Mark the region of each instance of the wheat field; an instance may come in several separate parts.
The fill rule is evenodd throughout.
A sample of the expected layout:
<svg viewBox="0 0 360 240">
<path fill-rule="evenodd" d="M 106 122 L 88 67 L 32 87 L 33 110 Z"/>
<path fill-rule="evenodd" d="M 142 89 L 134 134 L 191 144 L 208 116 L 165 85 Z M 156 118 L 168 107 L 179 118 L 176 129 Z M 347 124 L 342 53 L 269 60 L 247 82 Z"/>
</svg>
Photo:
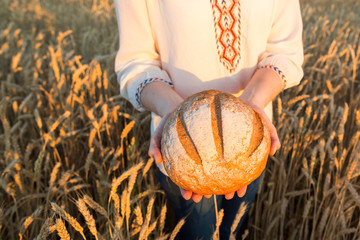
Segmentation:
<svg viewBox="0 0 360 240">
<path fill-rule="evenodd" d="M 0 239 L 174 239 L 186 219 L 176 222 L 167 205 L 165 196 L 156 179 L 156 167 L 147 156 L 150 116 L 148 112 L 137 112 L 120 95 L 113 68 L 114 59 L 118 45 L 117 26 L 113 2 L 109 0 L 1 0 L 0 5 L 0 68 L 1 91 L 0 114 Z M 256 200 L 249 213 L 249 219 L 241 239 L 360 239 L 360 17 L 360 2 L 356 0 L 341 1 L 335 0 L 301 0 L 304 24 L 305 74 L 300 86 L 284 91 L 275 101 L 274 116 L 282 146 L 275 156 L 269 158 L 267 169 Z M 219 236 L 215 230 L 214 240 Z M 220 211 L 218 225 L 222 219 Z"/>
</svg>

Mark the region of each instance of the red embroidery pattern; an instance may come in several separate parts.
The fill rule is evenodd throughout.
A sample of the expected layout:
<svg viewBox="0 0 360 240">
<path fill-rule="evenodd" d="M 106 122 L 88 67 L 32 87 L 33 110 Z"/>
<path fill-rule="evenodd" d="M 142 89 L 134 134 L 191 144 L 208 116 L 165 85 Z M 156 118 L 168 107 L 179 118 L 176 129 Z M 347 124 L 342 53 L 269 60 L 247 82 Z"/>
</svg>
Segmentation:
<svg viewBox="0 0 360 240">
<path fill-rule="evenodd" d="M 215 31 L 217 46 L 218 54 L 221 62 L 231 74 L 235 71 L 241 57 L 240 50 L 240 42 L 241 30 L 240 19 L 241 13 L 240 4 L 240 0 L 210 0 L 212 6 L 214 21 Z"/>
</svg>

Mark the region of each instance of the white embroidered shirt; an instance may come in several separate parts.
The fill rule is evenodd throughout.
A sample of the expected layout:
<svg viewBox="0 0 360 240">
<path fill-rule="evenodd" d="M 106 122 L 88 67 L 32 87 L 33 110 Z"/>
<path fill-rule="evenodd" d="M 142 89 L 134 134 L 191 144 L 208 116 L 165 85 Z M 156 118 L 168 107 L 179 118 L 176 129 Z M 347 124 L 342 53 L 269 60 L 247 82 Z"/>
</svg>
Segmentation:
<svg viewBox="0 0 360 240">
<path fill-rule="evenodd" d="M 246 85 L 256 70 L 260 68 L 270 68 L 278 73 L 284 84 L 284 88 L 289 88 L 298 84 L 303 76 L 302 66 L 303 58 L 302 33 L 302 23 L 299 0 L 114 0 L 118 24 L 120 46 L 115 61 L 115 69 L 120 87 L 120 94 L 127 99 L 139 110 L 144 110 L 140 100 L 141 91 L 146 84 L 153 81 L 160 81 L 170 86 L 184 98 L 206 89 L 214 89 L 238 95 Z M 272 120 L 272 107 L 270 103 L 264 110 Z M 153 115 L 152 132 L 160 118 Z"/>
</svg>

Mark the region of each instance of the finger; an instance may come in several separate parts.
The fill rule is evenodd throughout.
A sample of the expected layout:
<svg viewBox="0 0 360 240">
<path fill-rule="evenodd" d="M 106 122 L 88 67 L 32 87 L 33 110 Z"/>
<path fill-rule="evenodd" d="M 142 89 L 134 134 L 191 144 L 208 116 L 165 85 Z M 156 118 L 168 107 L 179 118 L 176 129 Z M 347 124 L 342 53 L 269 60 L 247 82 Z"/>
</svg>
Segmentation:
<svg viewBox="0 0 360 240">
<path fill-rule="evenodd" d="M 193 201 L 197 203 L 201 201 L 202 197 L 203 196 L 195 193 L 193 193 L 192 196 Z"/>
<path fill-rule="evenodd" d="M 279 140 L 277 132 L 274 126 L 272 124 L 272 127 L 270 127 L 271 146 L 270 149 L 270 155 L 274 155 L 279 148 L 280 150 L 281 145 L 280 140 Z"/>
<path fill-rule="evenodd" d="M 148 154 L 153 157 L 158 164 L 162 162 L 163 160 L 161 152 L 161 142 L 162 134 L 165 124 L 166 121 L 169 116 L 169 113 L 162 118 L 162 119 L 158 127 L 155 131 L 151 138 Z"/>
<path fill-rule="evenodd" d="M 246 194 L 247 186 L 246 186 L 242 188 L 237 191 L 237 195 L 241 198 L 242 197 Z"/>
<path fill-rule="evenodd" d="M 232 199 L 234 197 L 235 193 L 236 192 L 232 192 L 232 193 L 225 194 L 225 198 L 228 200 Z"/>
<path fill-rule="evenodd" d="M 189 200 L 192 196 L 192 192 L 184 189 L 180 187 L 179 186 L 182 197 L 186 200 Z"/>
<path fill-rule="evenodd" d="M 158 137 L 156 133 L 155 132 L 152 138 L 151 139 L 148 154 L 151 158 L 152 156 L 158 164 L 162 162 L 163 160 L 160 147 L 158 141 L 159 143 Z"/>
<path fill-rule="evenodd" d="M 159 149 L 155 149 L 155 155 L 154 156 L 156 163 L 160 164 L 163 160 L 162 155 Z"/>
<path fill-rule="evenodd" d="M 281 147 L 281 144 L 278 136 L 277 131 L 271 120 L 268 118 L 264 110 L 255 106 L 253 106 L 256 111 L 260 114 L 268 127 L 269 132 L 271 141 L 270 151 L 269 153 L 270 155 L 274 155 L 277 150 Z"/>
<path fill-rule="evenodd" d="M 159 164 L 163 161 L 162 155 L 159 149 L 150 144 L 149 150 L 148 153 L 149 156 L 155 159 L 155 162 Z"/>
<path fill-rule="evenodd" d="M 270 150 L 269 154 L 272 155 L 274 155 L 276 152 L 281 146 L 281 145 L 276 128 L 275 127 L 269 119 L 267 117 L 266 122 L 269 130 L 271 142 Z"/>
<path fill-rule="evenodd" d="M 210 195 L 204 195 L 204 197 L 209 199 L 210 198 L 212 197 L 211 193 Z"/>
</svg>

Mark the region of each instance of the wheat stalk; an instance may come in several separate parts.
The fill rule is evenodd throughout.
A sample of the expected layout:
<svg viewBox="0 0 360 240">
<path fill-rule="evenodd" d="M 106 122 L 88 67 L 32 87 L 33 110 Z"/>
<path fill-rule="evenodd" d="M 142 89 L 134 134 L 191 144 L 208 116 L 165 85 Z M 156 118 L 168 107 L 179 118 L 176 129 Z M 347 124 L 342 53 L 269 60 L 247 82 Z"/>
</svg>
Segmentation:
<svg viewBox="0 0 360 240">
<path fill-rule="evenodd" d="M 94 149 L 95 148 L 91 147 L 85 161 L 85 167 L 84 165 L 86 176 L 86 180 L 88 177 L 88 173 L 92 162 L 93 162 Z"/>
<path fill-rule="evenodd" d="M 96 226 L 95 221 L 92 215 L 88 209 L 86 205 L 85 201 L 82 200 L 84 199 L 78 199 L 76 202 L 76 204 L 79 210 L 84 217 L 87 225 L 90 231 L 96 239 L 97 240 L 98 240 L 98 234 Z"/>
<path fill-rule="evenodd" d="M 69 234 L 66 228 L 64 223 L 61 218 L 60 218 L 56 220 L 56 229 L 60 238 L 62 239 L 60 240 L 69 240 L 71 239 Z"/>
<path fill-rule="evenodd" d="M 175 227 L 170 236 L 169 240 L 174 240 L 177 235 L 184 224 L 185 222 L 185 218 L 184 218 L 180 220 Z"/>
<path fill-rule="evenodd" d="M 161 236 L 165 225 L 166 214 L 167 212 L 167 208 L 166 204 L 164 204 L 161 210 L 160 214 L 159 227 L 160 234 Z"/>
<path fill-rule="evenodd" d="M 149 158 L 145 166 L 144 165 L 142 176 L 144 177 L 151 167 L 154 161 L 154 158 L 150 157 L 152 158 Z"/>
<path fill-rule="evenodd" d="M 111 198 L 115 193 L 116 193 L 117 189 L 122 182 L 123 181 L 128 177 L 132 175 L 133 173 L 138 171 L 143 165 L 143 162 L 141 162 L 131 168 L 125 172 L 119 177 L 118 178 L 113 180 L 111 187 L 110 195 L 109 202 Z"/>
<path fill-rule="evenodd" d="M 117 193 L 116 192 L 113 196 L 112 194 L 112 198 L 114 202 L 114 209 L 115 207 L 114 211 L 115 225 L 118 230 L 120 229 L 123 223 L 123 217 L 120 217 L 120 201 L 119 197 Z"/>
<path fill-rule="evenodd" d="M 12 135 L 11 138 L 11 142 L 16 154 L 21 155 L 22 155 L 22 152 L 17 139 L 16 136 L 17 135 Z"/>
<path fill-rule="evenodd" d="M 42 212 L 43 210 L 43 206 L 41 206 L 33 212 L 30 216 L 26 218 L 20 230 L 20 235 L 23 235 L 28 227 L 33 223 L 34 219 L 38 217 Z"/>
<path fill-rule="evenodd" d="M 318 229 L 319 235 L 322 235 L 322 233 L 326 224 L 327 219 L 328 221 L 328 217 L 330 210 L 330 209 L 331 208 L 327 207 L 321 218 Z"/>
<path fill-rule="evenodd" d="M 56 213 L 69 223 L 74 229 L 80 233 L 84 240 L 86 240 L 85 236 L 83 232 L 83 229 L 76 219 L 74 218 L 64 210 L 57 205 L 56 203 L 52 202 L 51 201 L 51 205 L 54 212 Z"/>
<path fill-rule="evenodd" d="M 166 234 L 161 236 L 157 238 L 155 239 L 157 240 L 165 240 L 169 238 L 169 234 Z"/>
<path fill-rule="evenodd" d="M 42 224 L 39 235 L 38 235 L 37 239 L 42 240 L 46 240 L 46 239 L 51 232 L 50 233 L 50 228 L 53 224 L 54 223 L 53 221 L 53 217 L 50 217 L 45 220 L 44 224 Z"/>
<path fill-rule="evenodd" d="M 14 180 L 17 185 L 22 193 L 24 192 L 24 188 L 21 180 L 21 176 L 20 172 L 17 172 L 14 176 Z"/>
<path fill-rule="evenodd" d="M 242 202 L 235 217 L 231 227 L 230 236 L 231 239 L 235 239 L 235 237 L 234 233 L 236 229 L 244 215 L 248 206 L 245 202 Z"/>
<path fill-rule="evenodd" d="M 11 146 L 11 134 L 10 125 L 8 120 L 6 116 L 6 102 L 7 101 L 3 100 L 1 101 L 0 118 L 1 119 L 4 130 L 5 140 L 5 157 L 10 152 Z"/>
<path fill-rule="evenodd" d="M 212 238 L 214 240 L 220 239 L 219 231 L 220 227 L 224 214 L 224 209 L 221 209 L 218 214 L 218 217 L 216 223 L 214 232 Z"/>
<path fill-rule="evenodd" d="M 57 174 L 61 165 L 61 162 L 57 162 L 52 171 L 50 177 L 49 184 L 49 188 L 52 188 L 56 180 L 57 176 Z"/>
<path fill-rule="evenodd" d="M 360 206 L 360 197 L 357 191 L 354 187 L 350 182 L 347 182 L 346 185 L 347 188 L 351 194 L 354 200 L 358 206 L 359 208 Z"/>
<path fill-rule="evenodd" d="M 139 239 L 145 239 L 147 237 L 147 233 L 149 230 L 149 224 L 151 219 L 152 209 L 154 204 L 155 198 L 156 197 L 151 197 L 151 199 L 149 201 L 147 208 L 147 212 L 145 218 L 144 224 L 142 226 L 141 231 L 140 229 Z"/>
<path fill-rule="evenodd" d="M 46 153 L 45 148 L 45 144 L 42 148 L 42 149 L 39 154 L 38 157 L 35 162 L 34 169 L 34 177 L 37 178 L 37 177 L 40 173 L 41 166 L 45 155 Z"/>
<path fill-rule="evenodd" d="M 87 205 L 93 209 L 97 212 L 106 217 L 108 217 L 108 214 L 106 210 L 100 205 L 96 202 L 90 197 L 88 195 L 84 195 L 83 199 Z"/>
<path fill-rule="evenodd" d="M 125 219 L 126 209 L 127 201 L 127 197 L 128 193 L 127 188 L 125 188 L 122 193 L 121 198 L 121 209 L 120 207 L 122 217 L 124 217 Z"/>
<path fill-rule="evenodd" d="M 151 233 L 154 231 L 157 225 L 157 220 L 155 220 L 147 229 L 146 233 L 146 237 L 144 238 L 147 238 L 150 234 Z"/>
<path fill-rule="evenodd" d="M 133 236 L 140 232 L 142 224 L 143 224 L 143 218 L 140 206 L 138 205 L 137 205 L 134 210 L 134 213 L 136 217 L 133 222 L 131 226 L 131 227 L 133 230 L 130 235 Z"/>
<path fill-rule="evenodd" d="M 137 178 L 138 172 L 136 171 L 130 176 L 129 180 L 127 193 L 126 198 L 126 209 L 125 213 L 126 225 L 128 229 L 129 227 L 129 222 L 131 211 L 130 201 L 131 193 L 133 189 Z"/>
</svg>

